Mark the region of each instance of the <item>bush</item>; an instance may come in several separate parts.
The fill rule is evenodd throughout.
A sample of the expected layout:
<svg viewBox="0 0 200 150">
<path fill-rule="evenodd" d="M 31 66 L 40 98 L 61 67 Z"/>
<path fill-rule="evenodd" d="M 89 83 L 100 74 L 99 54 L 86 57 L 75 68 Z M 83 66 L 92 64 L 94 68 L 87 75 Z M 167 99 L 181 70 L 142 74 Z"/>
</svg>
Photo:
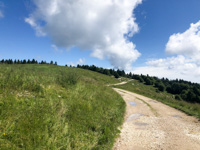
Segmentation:
<svg viewBox="0 0 200 150">
<path fill-rule="evenodd" d="M 164 83 L 163 85 L 162 83 L 158 85 L 158 90 L 163 92 L 164 90 L 165 92 L 165 88 Z"/>
<path fill-rule="evenodd" d="M 177 100 L 182 100 L 182 98 L 178 95 L 176 95 L 175 98 Z"/>
<path fill-rule="evenodd" d="M 139 75 L 138 79 L 142 84 L 144 81 L 142 77 L 140 76 Z"/>
<path fill-rule="evenodd" d="M 145 81 L 146 85 L 153 85 L 153 81 L 151 79 L 147 78 Z"/>
</svg>

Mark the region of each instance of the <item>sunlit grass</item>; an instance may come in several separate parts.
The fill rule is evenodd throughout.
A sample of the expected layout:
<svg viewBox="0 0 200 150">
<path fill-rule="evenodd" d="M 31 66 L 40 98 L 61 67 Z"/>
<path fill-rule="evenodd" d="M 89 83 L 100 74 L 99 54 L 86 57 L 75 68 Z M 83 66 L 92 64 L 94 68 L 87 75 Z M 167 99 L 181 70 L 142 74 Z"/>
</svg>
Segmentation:
<svg viewBox="0 0 200 150">
<path fill-rule="evenodd" d="M 111 149 L 115 138 L 119 132 L 117 128 L 122 124 L 125 108 L 125 104 L 121 97 L 109 87 L 105 86 L 108 83 L 118 83 L 116 79 L 90 71 L 74 68 L 61 67 L 52 65 L 0 65 L 0 149 L 73 149 Z"/>
</svg>

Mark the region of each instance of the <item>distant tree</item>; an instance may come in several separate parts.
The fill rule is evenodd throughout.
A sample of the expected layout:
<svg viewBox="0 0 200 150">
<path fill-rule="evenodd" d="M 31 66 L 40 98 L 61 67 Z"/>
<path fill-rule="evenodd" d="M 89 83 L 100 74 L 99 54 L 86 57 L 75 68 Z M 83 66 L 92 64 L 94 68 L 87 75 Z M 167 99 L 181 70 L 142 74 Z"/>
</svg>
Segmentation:
<svg viewBox="0 0 200 150">
<path fill-rule="evenodd" d="M 107 75 L 111 75 L 110 74 L 109 70 L 105 69 L 104 68 L 103 74 Z"/>
<path fill-rule="evenodd" d="M 111 75 L 114 75 L 114 71 L 115 70 L 111 69 L 109 70 Z"/>
<path fill-rule="evenodd" d="M 196 86 L 194 86 L 193 89 L 194 94 L 198 95 L 199 97 L 200 95 L 200 89 Z"/>
<path fill-rule="evenodd" d="M 137 80 L 139 80 L 142 84 L 144 82 L 143 78 L 140 76 L 138 76 Z"/>
<path fill-rule="evenodd" d="M 97 71 L 97 67 L 94 65 L 93 64 L 90 68 L 90 70 L 95 71 Z"/>
<path fill-rule="evenodd" d="M 31 64 L 35 64 L 36 63 L 35 59 L 32 59 Z"/>
<path fill-rule="evenodd" d="M 187 94 L 187 101 L 194 102 L 196 101 L 196 96 L 192 90 L 190 90 Z"/>
<path fill-rule="evenodd" d="M 31 64 L 30 58 L 29 60 L 28 58 L 27 64 Z"/>
<path fill-rule="evenodd" d="M 165 87 L 163 83 L 160 83 L 158 86 L 158 90 L 163 92 L 164 90 L 165 92 Z"/>
<path fill-rule="evenodd" d="M 132 78 L 132 74 L 131 71 L 128 75 L 129 78 Z"/>
<path fill-rule="evenodd" d="M 153 83 L 151 79 L 147 77 L 145 80 L 146 85 L 153 85 Z"/>
<path fill-rule="evenodd" d="M 114 76 L 115 78 L 119 78 L 119 74 L 116 72 L 114 72 Z"/>
<path fill-rule="evenodd" d="M 57 62 L 55 61 L 54 65 L 57 65 Z"/>
<path fill-rule="evenodd" d="M 8 64 L 13 64 L 13 60 L 11 59 L 9 59 L 8 62 Z"/>
<path fill-rule="evenodd" d="M 26 64 L 27 63 L 25 59 L 24 59 L 22 63 L 22 64 Z"/>
<path fill-rule="evenodd" d="M 187 100 L 187 95 L 188 91 L 187 90 L 183 90 L 180 95 L 183 100 Z"/>
<path fill-rule="evenodd" d="M 51 61 L 50 64 L 53 65 L 53 61 Z"/>
</svg>

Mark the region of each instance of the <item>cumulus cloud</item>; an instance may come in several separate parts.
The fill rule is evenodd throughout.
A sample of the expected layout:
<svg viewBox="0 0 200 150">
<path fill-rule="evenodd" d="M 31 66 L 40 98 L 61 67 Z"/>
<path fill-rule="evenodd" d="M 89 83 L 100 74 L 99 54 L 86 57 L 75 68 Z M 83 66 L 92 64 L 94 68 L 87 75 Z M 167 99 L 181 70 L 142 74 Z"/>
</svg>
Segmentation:
<svg viewBox="0 0 200 150">
<path fill-rule="evenodd" d="M 51 46 L 54 50 L 56 52 L 62 53 L 64 51 L 60 49 L 54 44 L 51 45 Z"/>
<path fill-rule="evenodd" d="M 135 20 L 136 19 L 133 12 L 137 5 L 142 3 L 142 0 L 50 0 L 46 1 L 40 0 L 34 0 L 36 7 L 35 11 L 30 14 L 28 18 L 24 20 L 29 24 L 35 29 L 38 36 L 43 36 L 47 35 L 51 37 L 53 42 L 59 47 L 64 47 L 68 49 L 74 47 L 78 47 L 84 50 L 92 50 L 91 56 L 96 57 L 100 59 L 108 59 L 113 66 L 120 69 L 130 69 L 132 64 L 140 55 L 134 44 L 127 39 L 132 36 L 140 30 Z"/>
<path fill-rule="evenodd" d="M 199 79 L 200 73 L 200 65 L 191 59 L 181 55 L 177 55 L 179 56 L 169 57 L 164 59 L 160 59 L 152 60 L 146 62 L 147 65 L 143 67 L 134 68 L 136 69 L 132 71 L 134 72 L 132 73 L 141 74 L 148 74 L 152 76 L 156 76 L 162 78 L 162 77 L 166 77 L 170 79 L 174 79 L 178 78 L 179 79 L 183 79 L 189 81 L 196 82 L 200 83 L 200 77 Z"/>
<path fill-rule="evenodd" d="M 76 63 L 72 62 L 68 62 L 67 64 L 73 66 L 73 67 L 79 64 L 80 65 L 82 65 L 86 63 L 86 59 L 84 58 L 80 58 Z"/>
<path fill-rule="evenodd" d="M 80 58 L 78 62 L 76 63 L 80 65 L 86 64 L 84 63 L 86 62 L 85 58 Z"/>
<path fill-rule="evenodd" d="M 167 44 L 166 45 L 166 52 L 170 54 L 174 54 L 175 56 L 170 57 L 163 59 L 159 59 L 151 60 L 146 62 L 147 66 L 135 68 L 134 73 L 138 73 L 149 74 L 155 76 L 162 77 L 166 77 L 172 79 L 173 79 L 177 78 L 200 83 L 200 77 L 199 79 L 200 73 L 200 21 L 199 21 L 195 24 L 191 24 L 189 29 L 182 33 L 178 33 L 171 35 Z"/>
<path fill-rule="evenodd" d="M 191 57 L 196 60 L 200 59 L 200 21 L 199 21 L 195 24 L 191 24 L 189 29 L 182 33 L 172 34 L 174 35 L 170 36 L 169 40 L 166 46 L 166 52 L 170 54 L 179 54 L 184 55 L 188 57 Z"/>
</svg>

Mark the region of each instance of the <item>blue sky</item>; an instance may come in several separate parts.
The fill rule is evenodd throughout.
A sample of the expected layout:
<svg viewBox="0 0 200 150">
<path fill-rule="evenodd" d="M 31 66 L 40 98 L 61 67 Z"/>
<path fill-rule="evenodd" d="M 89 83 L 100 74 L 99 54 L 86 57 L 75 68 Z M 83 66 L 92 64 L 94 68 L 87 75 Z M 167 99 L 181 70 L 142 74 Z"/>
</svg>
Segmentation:
<svg viewBox="0 0 200 150">
<path fill-rule="evenodd" d="M 135 11 L 138 24 L 140 28 L 140 32 L 133 37 L 132 39 L 136 44 L 142 55 L 138 60 L 137 65 L 143 65 L 146 59 L 166 57 L 169 55 L 165 53 L 165 46 L 169 39 L 170 35 L 175 34 L 173 33 L 183 32 L 188 29 L 191 23 L 195 23 L 200 20 L 200 10 L 199 8 L 200 4 L 200 0 L 166 0 L 168 1 L 160 0 L 145 0 L 142 5 L 138 6 Z"/>
<path fill-rule="evenodd" d="M 198 42 L 200 38 L 200 28 L 198 24 L 200 17 L 199 0 L 137 0 L 127 1 L 127 4 L 110 3 L 100 0 L 80 0 L 84 3 L 80 7 L 77 0 L 72 5 L 69 1 L 61 0 L 58 2 L 55 0 L 50 0 L 44 3 L 42 0 L 21 0 L 17 1 L 11 0 L 0 0 L 0 59 L 30 59 L 34 58 L 38 60 L 57 61 L 59 65 L 83 63 L 91 65 L 94 64 L 101 67 L 110 68 L 116 67 L 135 73 L 139 73 L 148 74 L 160 77 L 179 78 L 196 82 L 200 82 L 198 78 L 200 74 L 200 63 L 195 56 L 200 55 L 200 50 Z M 125 38 L 122 36 L 132 31 L 134 36 L 129 36 Z M 191 37 L 192 37 L 180 42 L 180 38 L 185 37 Z M 179 45 L 174 47 L 176 39 L 179 39 Z M 196 25 L 193 33 L 191 24 Z M 86 12 L 90 19 L 84 17 Z M 191 70 L 195 70 L 193 74 L 191 76 Z M 185 33 L 189 28 L 191 32 Z M 174 40 L 169 40 L 174 35 Z M 128 24 L 124 26 L 123 21 Z M 125 21 L 131 18 L 130 22 Z M 197 42 L 188 42 L 192 40 Z M 189 47 L 186 49 L 181 47 Z M 129 30 L 128 25 L 131 26 Z M 72 14 L 70 17 L 68 14 Z M 54 15 L 57 17 L 52 17 Z"/>
</svg>

